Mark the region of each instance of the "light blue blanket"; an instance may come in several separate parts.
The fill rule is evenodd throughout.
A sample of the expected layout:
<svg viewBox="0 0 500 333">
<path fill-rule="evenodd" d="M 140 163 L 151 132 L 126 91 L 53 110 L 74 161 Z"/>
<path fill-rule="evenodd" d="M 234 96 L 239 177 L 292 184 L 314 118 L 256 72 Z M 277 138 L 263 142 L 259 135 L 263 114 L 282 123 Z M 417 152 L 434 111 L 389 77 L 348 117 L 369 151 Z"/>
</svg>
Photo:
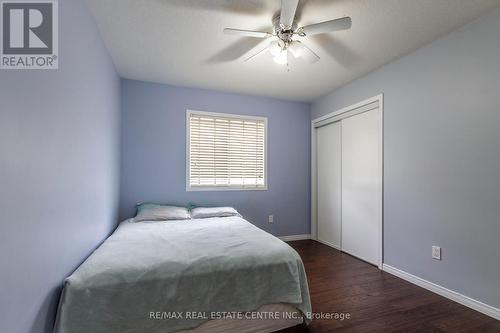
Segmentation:
<svg viewBox="0 0 500 333">
<path fill-rule="evenodd" d="M 239 217 L 231 217 L 162 222 L 122 222 L 114 233 L 66 280 L 61 299 L 55 329 L 57 333 L 170 332 L 193 328 L 212 318 L 213 313 L 254 311 L 264 304 L 287 303 L 294 305 L 305 314 L 311 313 L 311 308 L 307 281 L 301 257 L 290 246 Z"/>
</svg>

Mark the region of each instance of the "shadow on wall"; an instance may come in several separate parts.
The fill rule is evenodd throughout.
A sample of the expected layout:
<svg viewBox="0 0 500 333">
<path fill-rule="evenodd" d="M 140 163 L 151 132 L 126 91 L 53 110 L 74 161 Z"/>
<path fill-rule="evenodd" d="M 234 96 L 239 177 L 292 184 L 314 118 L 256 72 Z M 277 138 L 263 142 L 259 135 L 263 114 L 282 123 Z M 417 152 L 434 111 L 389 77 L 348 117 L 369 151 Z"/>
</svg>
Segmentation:
<svg viewBox="0 0 500 333">
<path fill-rule="evenodd" d="M 30 333 L 39 333 L 41 328 L 43 327 L 43 331 L 49 333 L 53 331 L 57 309 L 62 289 L 62 287 L 54 288 L 46 295 L 45 299 L 41 305 L 37 314 L 34 320 L 31 328 Z"/>
</svg>

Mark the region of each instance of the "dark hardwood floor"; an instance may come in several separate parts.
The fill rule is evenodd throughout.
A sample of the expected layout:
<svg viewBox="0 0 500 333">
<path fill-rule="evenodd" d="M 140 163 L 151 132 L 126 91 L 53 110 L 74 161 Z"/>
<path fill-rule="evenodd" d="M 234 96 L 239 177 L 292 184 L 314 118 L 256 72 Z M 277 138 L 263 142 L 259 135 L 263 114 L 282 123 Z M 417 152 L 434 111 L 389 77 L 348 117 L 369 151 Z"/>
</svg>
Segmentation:
<svg viewBox="0 0 500 333">
<path fill-rule="evenodd" d="M 338 313 L 350 313 L 350 320 L 335 320 L 315 319 L 307 328 L 300 326 L 280 331 L 280 333 L 299 333 L 308 332 L 312 333 L 335 332 L 500 332 L 500 321 L 496 320 L 396 277 L 351 256 L 314 241 L 307 240 L 288 243 L 302 256 L 307 273 L 313 312 Z"/>
</svg>

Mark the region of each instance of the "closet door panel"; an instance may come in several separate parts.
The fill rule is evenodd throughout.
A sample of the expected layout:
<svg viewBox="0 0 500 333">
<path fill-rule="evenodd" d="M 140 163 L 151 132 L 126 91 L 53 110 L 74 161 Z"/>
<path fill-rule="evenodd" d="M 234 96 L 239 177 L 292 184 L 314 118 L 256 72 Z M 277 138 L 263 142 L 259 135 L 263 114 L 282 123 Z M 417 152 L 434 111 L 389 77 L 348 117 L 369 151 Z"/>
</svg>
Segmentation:
<svg viewBox="0 0 500 333">
<path fill-rule="evenodd" d="M 380 198 L 379 129 L 379 110 L 377 109 L 342 120 L 342 249 L 346 252 L 373 264 L 378 264 L 378 229 L 380 212 L 379 203 Z"/>
<path fill-rule="evenodd" d="M 341 248 L 341 127 L 340 122 L 336 122 L 317 129 L 317 151 L 316 153 L 317 159 L 317 236 L 318 240 L 329 245 L 337 248 Z"/>
</svg>

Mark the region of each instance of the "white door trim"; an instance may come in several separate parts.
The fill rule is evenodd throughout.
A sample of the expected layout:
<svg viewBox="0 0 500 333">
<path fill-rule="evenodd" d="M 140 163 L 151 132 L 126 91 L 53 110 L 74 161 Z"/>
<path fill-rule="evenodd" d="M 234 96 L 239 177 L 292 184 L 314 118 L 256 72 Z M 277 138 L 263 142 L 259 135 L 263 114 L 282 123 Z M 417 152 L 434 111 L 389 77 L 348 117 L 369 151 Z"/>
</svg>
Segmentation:
<svg viewBox="0 0 500 333">
<path fill-rule="evenodd" d="M 378 267 L 382 270 L 383 260 L 383 172 L 383 156 L 384 158 L 383 147 L 384 119 L 383 112 L 384 108 L 383 99 L 383 93 L 355 104 L 330 113 L 312 120 L 311 125 L 311 239 L 317 240 L 317 186 L 316 149 L 316 128 L 320 127 L 363 112 L 371 110 L 362 108 L 378 101 L 379 109 L 380 124 L 379 129 L 380 133 L 379 137 L 380 167 L 379 166 L 381 183 L 379 184 L 380 198 L 379 206 L 378 255 Z M 357 113 L 352 113 L 358 109 L 362 109 Z"/>
</svg>

